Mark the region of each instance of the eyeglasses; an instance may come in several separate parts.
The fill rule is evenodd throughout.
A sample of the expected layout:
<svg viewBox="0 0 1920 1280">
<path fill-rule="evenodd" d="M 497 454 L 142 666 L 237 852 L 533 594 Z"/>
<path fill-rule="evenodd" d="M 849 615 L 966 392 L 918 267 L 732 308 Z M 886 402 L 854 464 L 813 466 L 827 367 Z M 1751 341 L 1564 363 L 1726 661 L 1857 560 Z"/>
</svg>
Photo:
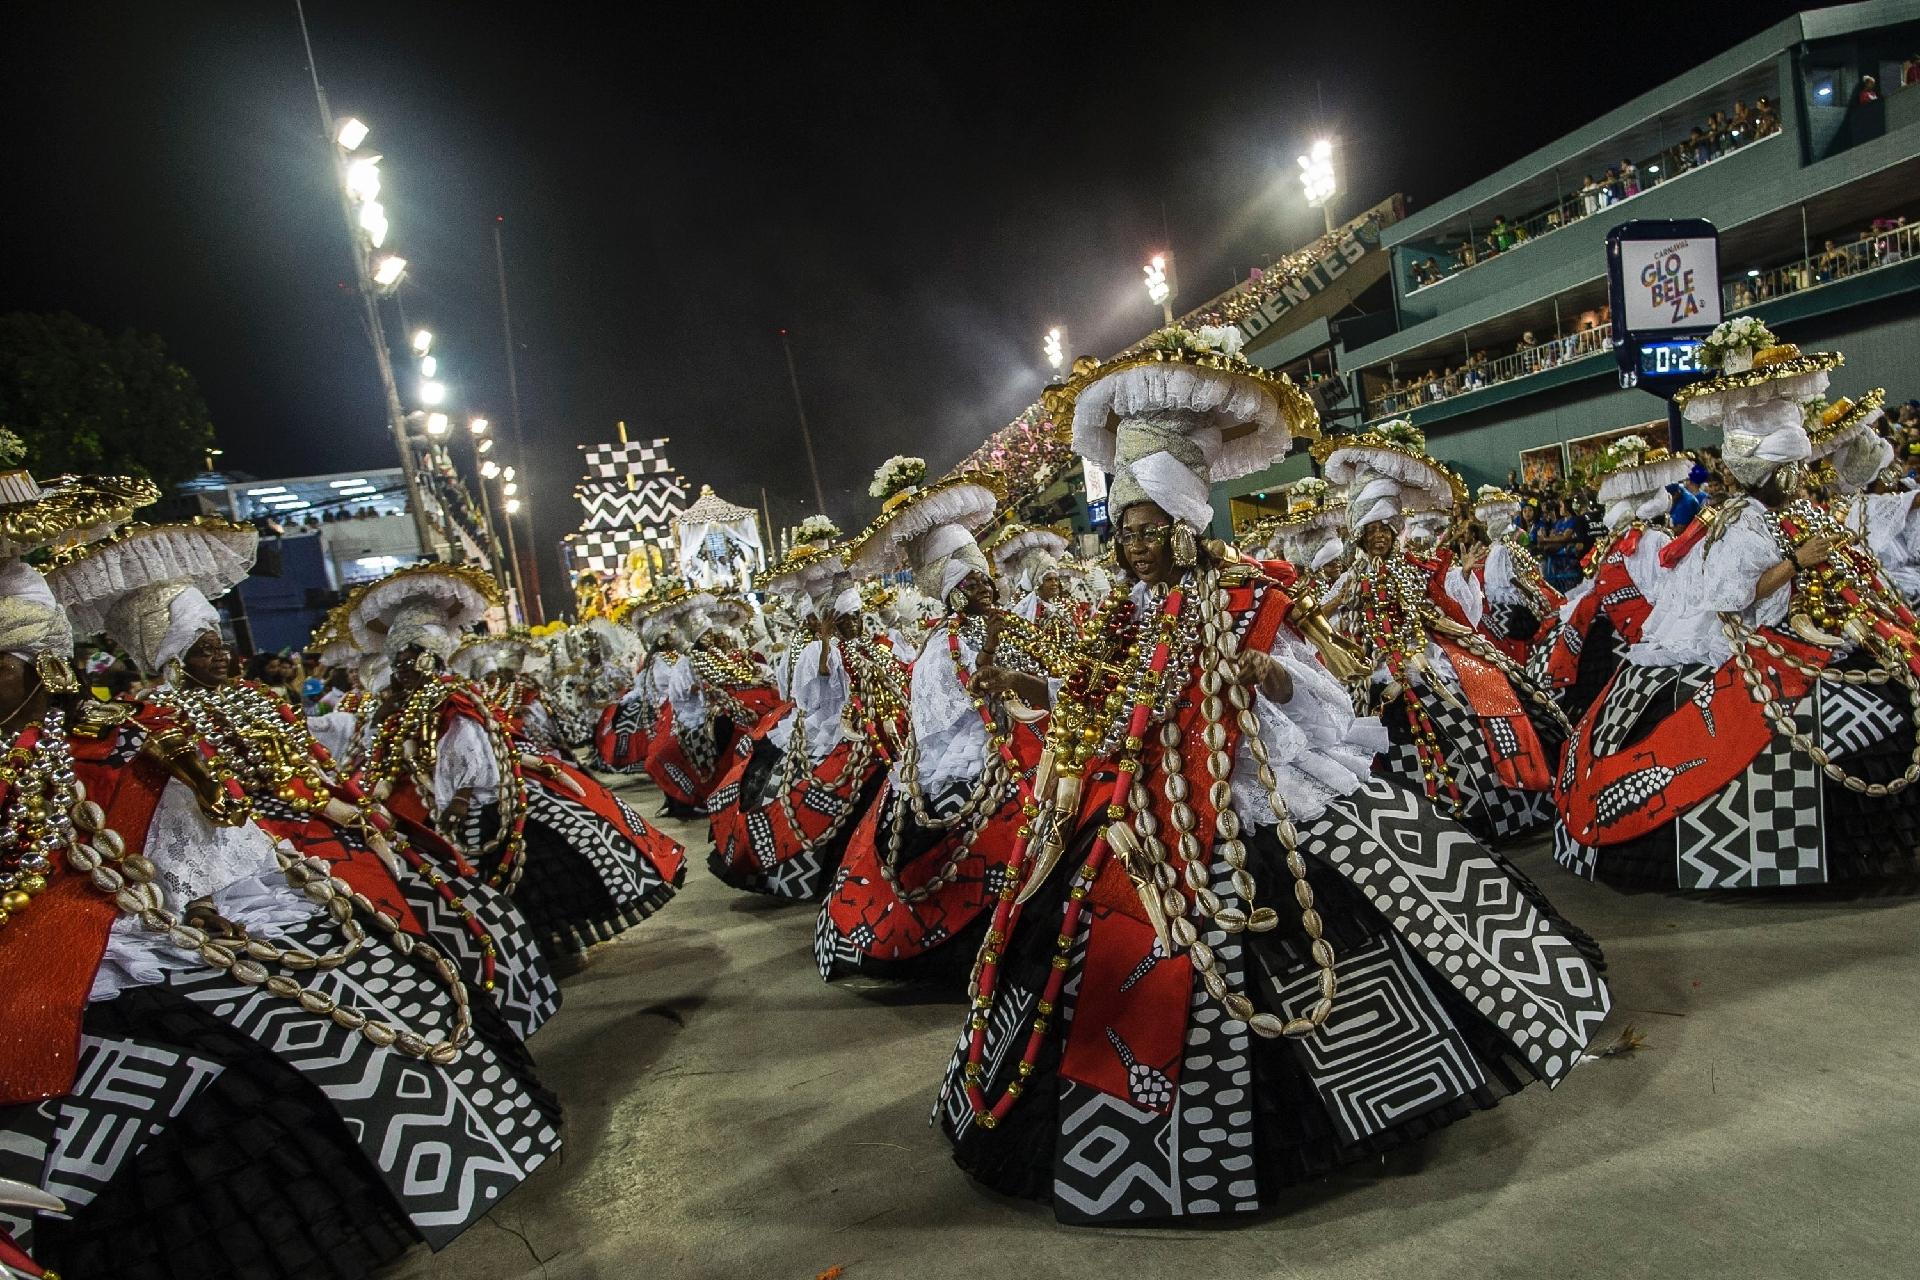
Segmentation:
<svg viewBox="0 0 1920 1280">
<path fill-rule="evenodd" d="M 1116 541 L 1124 546 L 1135 547 L 1151 547 L 1165 544 L 1173 527 L 1170 522 L 1156 525 L 1124 527 L 1116 533 Z"/>
</svg>

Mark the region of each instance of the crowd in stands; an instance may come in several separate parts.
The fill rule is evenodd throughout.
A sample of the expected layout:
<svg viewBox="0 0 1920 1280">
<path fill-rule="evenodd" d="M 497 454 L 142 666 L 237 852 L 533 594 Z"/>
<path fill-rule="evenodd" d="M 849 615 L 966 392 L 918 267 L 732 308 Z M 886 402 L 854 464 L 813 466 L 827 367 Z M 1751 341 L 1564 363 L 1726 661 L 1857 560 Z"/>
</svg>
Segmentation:
<svg viewBox="0 0 1920 1280">
<path fill-rule="evenodd" d="M 1585 314 L 1580 327 L 1559 336 L 1542 339 L 1532 330 L 1523 331 L 1511 352 L 1498 355 L 1487 349 L 1472 352 L 1460 365 L 1431 369 L 1410 378 L 1390 380 L 1384 393 L 1369 403 L 1369 418 L 1398 413 L 1538 372 L 1610 348 L 1610 309 L 1604 307 Z"/>
<path fill-rule="evenodd" d="M 378 518 L 382 513 L 371 505 L 356 509 L 328 510 L 321 513 L 310 513 L 290 527 L 301 529 L 315 529 L 327 524 Z"/>
<path fill-rule="evenodd" d="M 1810 257 L 1765 271 L 1754 271 L 1726 286 L 1724 303 L 1728 309 L 1736 311 L 1769 300 L 1904 261 L 1917 255 L 1914 232 L 1905 215 L 1878 218 L 1852 236 L 1826 237 L 1821 249 Z"/>
<path fill-rule="evenodd" d="M 1530 239 L 1608 209 L 1661 182 L 1710 163 L 1750 143 L 1780 131 L 1779 107 L 1770 98 L 1760 97 L 1751 108 L 1743 101 L 1736 101 L 1731 111 L 1718 111 L 1691 129 L 1687 138 L 1636 164 L 1631 158 L 1623 158 L 1618 165 L 1585 175 L 1581 184 L 1547 207 L 1517 220 L 1499 214 L 1488 229 L 1463 238 L 1452 250 L 1452 261 L 1444 264 L 1431 256 L 1410 267 L 1410 289 L 1423 288 L 1512 249 Z"/>
</svg>

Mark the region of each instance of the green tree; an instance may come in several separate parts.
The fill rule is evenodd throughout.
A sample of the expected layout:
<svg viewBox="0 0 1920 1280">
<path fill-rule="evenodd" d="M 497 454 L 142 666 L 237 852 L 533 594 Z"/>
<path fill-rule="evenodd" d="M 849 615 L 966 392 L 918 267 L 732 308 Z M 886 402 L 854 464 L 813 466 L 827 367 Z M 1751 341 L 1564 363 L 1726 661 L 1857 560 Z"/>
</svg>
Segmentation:
<svg viewBox="0 0 1920 1280">
<path fill-rule="evenodd" d="M 129 331 L 114 337 L 68 313 L 50 314 L 13 313 L 0 317 L 0 428 L 16 433 L 26 444 L 28 465 L 43 476 L 72 472 L 143 475 L 167 488 L 197 472 L 215 437 L 207 407 L 190 372 L 170 360 L 160 337 Z"/>
</svg>

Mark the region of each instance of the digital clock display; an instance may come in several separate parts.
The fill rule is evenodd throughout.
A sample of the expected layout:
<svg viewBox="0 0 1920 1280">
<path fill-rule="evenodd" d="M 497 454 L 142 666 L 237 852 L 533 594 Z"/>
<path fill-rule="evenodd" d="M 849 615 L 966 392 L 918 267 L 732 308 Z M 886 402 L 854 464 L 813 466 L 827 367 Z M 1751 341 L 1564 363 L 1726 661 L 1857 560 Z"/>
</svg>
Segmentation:
<svg viewBox="0 0 1920 1280">
<path fill-rule="evenodd" d="M 1699 339 L 1676 340 L 1642 343 L 1639 350 L 1639 371 L 1642 377 L 1702 375 L 1707 372 L 1700 364 L 1701 343 Z"/>
</svg>

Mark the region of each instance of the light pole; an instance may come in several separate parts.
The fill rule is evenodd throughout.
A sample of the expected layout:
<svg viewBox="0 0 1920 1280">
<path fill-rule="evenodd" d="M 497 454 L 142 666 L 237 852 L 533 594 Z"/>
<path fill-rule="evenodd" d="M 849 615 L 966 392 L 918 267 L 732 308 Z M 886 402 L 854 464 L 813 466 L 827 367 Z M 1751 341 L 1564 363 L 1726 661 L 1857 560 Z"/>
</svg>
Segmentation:
<svg viewBox="0 0 1920 1280">
<path fill-rule="evenodd" d="M 1337 192 L 1337 177 L 1333 159 L 1333 142 L 1321 138 L 1312 144 L 1307 154 L 1296 157 L 1301 170 L 1299 176 L 1308 205 L 1321 208 L 1326 233 L 1330 236 L 1335 228 L 1331 214 L 1331 204 Z"/>
<path fill-rule="evenodd" d="M 809 429 L 804 410 L 788 330 L 783 327 L 779 331 L 788 370 L 797 415 L 816 499 L 816 508 L 822 515 L 826 514 L 823 492 L 819 476 Z"/>
<path fill-rule="evenodd" d="M 1176 291 L 1172 254 L 1167 253 L 1155 255 L 1143 268 L 1147 293 L 1151 301 L 1161 307 L 1164 323 L 1170 327 L 1173 323 L 1172 300 Z"/>
<path fill-rule="evenodd" d="M 295 1 L 323 132 L 336 177 L 335 187 L 347 225 L 354 264 L 354 275 L 385 396 L 389 427 L 399 454 L 415 530 L 423 555 L 434 556 L 434 543 L 423 500 L 418 473 L 395 380 L 379 308 L 380 291 L 396 287 L 405 268 L 405 260 L 389 253 L 374 261 L 369 251 L 384 246 L 388 228 L 383 208 L 378 201 L 378 156 L 366 155 L 349 160 L 367 140 L 369 128 L 356 118 L 334 119 L 319 79 L 301 4 Z"/>
<path fill-rule="evenodd" d="M 498 287 L 509 387 L 514 453 L 524 462 L 527 457 L 524 443 L 520 400 L 517 383 L 517 364 L 511 329 L 510 309 L 502 234 L 504 215 L 496 215 L 492 229 L 495 249 Z M 530 616 L 537 621 L 544 621 L 543 603 L 540 598 L 537 552 L 528 576 L 533 590 L 531 597 L 522 591 L 523 618 Z M 504 505 L 509 545 L 516 575 L 523 573 L 514 548 L 512 517 L 520 511 L 522 503 L 516 499 Z"/>
</svg>

